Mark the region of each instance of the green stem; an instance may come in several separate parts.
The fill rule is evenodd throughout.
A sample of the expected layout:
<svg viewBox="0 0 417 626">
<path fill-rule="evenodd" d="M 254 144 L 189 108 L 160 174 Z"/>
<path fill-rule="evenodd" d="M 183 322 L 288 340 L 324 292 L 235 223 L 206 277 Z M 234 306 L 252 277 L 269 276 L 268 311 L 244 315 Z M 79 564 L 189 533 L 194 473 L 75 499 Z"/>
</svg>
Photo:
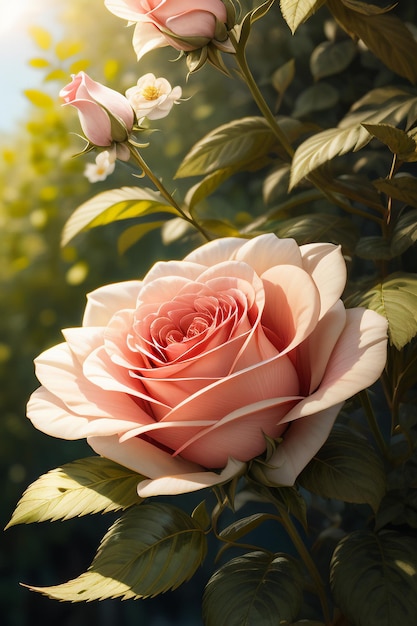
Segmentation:
<svg viewBox="0 0 417 626">
<path fill-rule="evenodd" d="M 158 177 L 156 177 L 139 152 L 134 146 L 127 142 L 127 146 L 129 150 L 132 159 L 152 182 L 161 194 L 164 199 L 176 210 L 183 219 L 192 225 L 195 229 L 199 231 L 204 238 L 208 241 L 212 239 L 202 226 L 186 213 L 184 211 L 178 204 L 170 193 L 165 187 Z"/>
<path fill-rule="evenodd" d="M 314 584 L 322 609 L 324 621 L 327 626 L 331 626 L 332 620 L 331 622 L 330 612 L 326 595 L 325 586 L 316 565 L 293 523 L 291 518 L 287 511 L 283 508 L 279 507 L 279 511 L 280 515 L 279 520 L 285 529 L 298 552 L 306 567 Z"/>
<path fill-rule="evenodd" d="M 382 435 L 377 421 L 371 404 L 367 390 L 362 390 L 364 391 L 359 392 L 359 398 L 363 408 L 369 424 L 371 431 L 380 450 L 384 457 L 384 458 L 389 459 L 389 448 Z"/>
</svg>

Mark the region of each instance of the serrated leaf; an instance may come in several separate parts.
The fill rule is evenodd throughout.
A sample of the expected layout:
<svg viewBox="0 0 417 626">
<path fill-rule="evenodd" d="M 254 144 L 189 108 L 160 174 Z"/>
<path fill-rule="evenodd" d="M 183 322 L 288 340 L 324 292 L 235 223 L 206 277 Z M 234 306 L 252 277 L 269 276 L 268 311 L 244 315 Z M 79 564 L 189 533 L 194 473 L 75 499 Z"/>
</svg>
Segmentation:
<svg viewBox="0 0 417 626">
<path fill-rule="evenodd" d="M 155 222 L 148 222 L 137 224 L 123 231 L 123 232 L 118 238 L 117 246 L 119 254 L 123 254 L 131 247 L 147 234 L 152 231 L 162 227 L 166 223 L 163 221 L 157 221 Z"/>
<path fill-rule="evenodd" d="M 242 169 L 249 164 L 268 154 L 276 144 L 276 139 L 266 121 L 260 117 L 246 117 L 221 126 L 207 134 L 204 138 L 197 142 L 185 157 L 176 173 L 175 178 L 180 178 L 199 175 L 206 175 L 221 169 L 236 167 Z"/>
<path fill-rule="evenodd" d="M 417 54 L 417 44 L 411 32 L 397 15 L 390 14 L 381 14 L 365 15 L 352 10 L 339 0 L 327 0 L 327 6 L 340 26 L 351 36 L 356 36 L 363 41 L 370 50 L 391 70 L 413 83 L 417 83 L 417 69 L 415 61 Z"/>
<path fill-rule="evenodd" d="M 151 503 L 133 507 L 112 525 L 104 537 L 93 561 L 87 571 L 78 577 L 63 584 L 51 587 L 29 587 L 57 600 L 76 602 L 120 597 L 124 599 L 152 597 L 178 587 L 190 579 L 205 558 L 207 546 L 204 532 L 185 512 L 178 508 L 167 504 Z"/>
<path fill-rule="evenodd" d="M 417 97 L 402 89 L 388 87 L 371 91 L 352 106 L 351 110 L 339 124 L 338 127 L 325 130 L 315 134 L 300 144 L 294 155 L 291 172 L 290 185 L 290 190 L 303 178 L 307 176 L 318 167 L 338 156 L 344 155 L 351 151 L 358 151 L 370 142 L 371 136 L 364 127 L 364 123 L 372 124 L 383 123 L 398 124 L 407 117 L 407 124 L 411 125 L 417 117 Z"/>
<path fill-rule="evenodd" d="M 255 551 L 233 559 L 220 568 L 210 579 L 205 590 L 203 600 L 203 615 L 205 626 L 250 626 L 254 625 L 273 626 L 290 623 L 297 617 L 302 600 L 302 576 L 297 562 L 287 555 L 281 554 L 271 555 Z"/>
<path fill-rule="evenodd" d="M 383 315 L 388 320 L 388 335 L 391 343 L 400 351 L 417 333 L 417 274 L 397 272 L 390 275 L 367 290 L 350 296 L 346 301 L 351 306 L 365 306 Z"/>
<path fill-rule="evenodd" d="M 397 256 L 402 254 L 417 241 L 417 210 L 413 209 L 408 211 L 401 215 L 397 222 L 396 222 L 392 236 L 391 245 L 393 256 Z M 416 188 L 416 206 L 417 204 L 417 186 Z"/>
<path fill-rule="evenodd" d="M 178 216 L 178 212 L 164 201 L 159 193 L 150 189 L 135 187 L 122 187 L 122 188 L 102 192 L 84 203 L 76 209 L 64 226 L 62 237 L 62 246 L 66 245 L 73 237 L 82 231 L 117 221 L 134 218 L 138 218 L 157 213 L 168 213 Z"/>
<path fill-rule="evenodd" d="M 317 46 L 311 55 L 310 60 L 310 69 L 315 81 L 325 77 L 340 73 L 348 67 L 356 55 L 357 51 L 357 47 L 353 41 L 348 39 L 344 41 L 329 42 L 329 41 L 323 42 Z"/>
<path fill-rule="evenodd" d="M 293 34 L 300 24 L 304 22 L 325 3 L 326 0 L 280 0 L 280 6 L 282 14 Z"/>
<path fill-rule="evenodd" d="M 43 108 L 50 108 L 54 106 L 54 99 L 48 94 L 39 90 L 31 89 L 27 89 L 29 90 L 24 90 L 24 94 L 28 99 L 31 103 L 38 107 Z"/>
<path fill-rule="evenodd" d="M 331 584 L 336 603 L 347 618 L 357 626 L 392 626 L 396 624 L 403 626 L 414 626 L 417 613 L 417 538 L 391 531 L 377 534 L 366 530 L 361 530 L 350 534 L 339 543 L 334 553 L 331 564 Z"/>
<path fill-rule="evenodd" d="M 34 41 L 37 46 L 43 50 L 47 50 L 51 47 L 52 43 L 52 36 L 49 31 L 44 28 L 37 26 L 31 25 L 28 30 Z"/>
<path fill-rule="evenodd" d="M 415 208 L 417 208 L 417 178 L 407 174 L 408 175 L 398 175 L 391 179 L 380 179 L 373 181 L 374 186 L 381 192 L 392 198 Z"/>
<path fill-rule="evenodd" d="M 10 521 L 6 528 L 18 524 L 48 521 L 63 520 L 100 512 L 105 513 L 127 508 L 141 501 L 137 493 L 137 485 L 143 477 L 107 459 L 100 457 L 88 457 L 64 465 L 60 468 L 55 469 L 42 476 L 29 486 L 18 503 Z"/>
<path fill-rule="evenodd" d="M 386 145 L 395 154 L 407 153 L 415 150 L 416 144 L 414 140 L 404 131 L 388 124 L 368 124 L 364 123 L 363 125 L 370 134 Z"/>
<path fill-rule="evenodd" d="M 298 481 L 302 487 L 322 497 L 338 499 L 347 502 L 359 504 L 368 504 L 376 511 L 385 492 L 386 487 L 384 466 L 381 460 L 375 453 L 367 440 L 344 425 L 336 424 L 326 442 L 316 455 L 299 476 Z"/>
</svg>

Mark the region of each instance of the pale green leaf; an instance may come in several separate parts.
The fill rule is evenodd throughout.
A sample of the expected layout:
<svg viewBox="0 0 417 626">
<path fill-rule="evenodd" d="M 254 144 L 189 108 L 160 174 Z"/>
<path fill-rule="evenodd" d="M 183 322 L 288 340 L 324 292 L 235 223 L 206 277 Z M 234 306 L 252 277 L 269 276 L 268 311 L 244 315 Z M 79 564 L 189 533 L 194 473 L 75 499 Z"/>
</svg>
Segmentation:
<svg viewBox="0 0 417 626">
<path fill-rule="evenodd" d="M 332 498 L 356 504 L 369 504 L 376 511 L 386 489 L 384 465 L 367 440 L 344 425 L 336 424 L 333 429 L 327 441 L 298 477 L 298 481 L 302 487 L 324 498 Z"/>
<path fill-rule="evenodd" d="M 286 554 L 267 554 L 255 551 L 233 559 L 220 568 L 210 579 L 206 587 L 203 599 L 203 616 L 205 626 L 250 626 L 254 625 L 275 626 L 293 621 L 298 615 L 302 599 L 302 576 L 297 562 Z"/>
<path fill-rule="evenodd" d="M 249 164 L 257 161 L 271 152 L 277 142 L 276 138 L 266 121 L 260 117 L 246 117 L 221 126 L 212 131 L 194 145 L 181 164 L 175 176 L 177 178 L 200 175 L 206 175 L 221 169 L 233 167 L 243 169 Z"/>
<path fill-rule="evenodd" d="M 163 226 L 165 222 L 163 221 L 157 221 L 155 222 L 146 222 L 134 225 L 123 231 L 123 232 L 118 238 L 118 250 L 119 254 L 123 254 L 131 247 L 135 244 L 148 233 Z"/>
<path fill-rule="evenodd" d="M 194 185 L 188 191 L 185 197 L 185 204 L 188 206 L 191 213 L 196 205 L 216 190 L 222 183 L 233 175 L 240 168 L 230 167 L 216 170 Z"/>
<path fill-rule="evenodd" d="M 417 54 L 417 44 L 411 32 L 400 18 L 392 14 L 380 14 L 366 15 L 350 9 L 339 0 L 327 0 L 327 6 L 340 26 L 351 36 L 356 36 L 363 41 L 370 50 L 391 70 L 413 83 L 417 83 L 417 67 L 415 62 Z"/>
<path fill-rule="evenodd" d="M 379 179 L 373 182 L 374 186 L 381 192 L 392 198 L 415 208 L 417 208 L 417 178 L 407 174 L 405 175 L 398 175 L 391 179 Z"/>
<path fill-rule="evenodd" d="M 390 341 L 399 351 L 417 334 L 417 274 L 397 272 L 386 277 L 382 282 L 378 282 L 369 289 L 351 296 L 345 301 L 351 306 L 365 306 L 383 315 L 388 320 L 388 333 Z"/>
<path fill-rule="evenodd" d="M 28 487 L 20 500 L 8 526 L 24 523 L 40 522 L 48 520 L 69 519 L 73 517 L 101 512 L 103 513 L 123 509 L 138 503 L 140 499 L 137 493 L 137 485 L 143 477 L 138 474 L 102 457 L 89 457 L 66 464 L 43 475 Z"/>
<path fill-rule="evenodd" d="M 282 14 L 293 34 L 300 24 L 304 22 L 325 3 L 326 0 L 280 0 L 280 6 Z"/>
<path fill-rule="evenodd" d="M 287 89 L 293 80 L 295 75 L 295 59 L 291 59 L 280 67 L 273 73 L 271 81 L 274 88 L 280 95 L 284 94 Z"/>
<path fill-rule="evenodd" d="M 381 532 L 377 534 L 367 530 L 361 530 L 352 533 L 340 541 L 334 553 L 331 564 L 331 585 L 335 600 L 344 615 L 356 626 L 415 626 L 417 611 L 417 537 L 391 531 Z"/>
<path fill-rule="evenodd" d="M 310 86 L 302 92 L 296 99 L 293 114 L 296 117 L 303 117 L 315 111 L 319 111 L 328 109 L 334 107 L 337 103 L 339 99 L 339 92 L 336 88 L 329 84 L 324 82 L 320 82 Z"/>
<path fill-rule="evenodd" d="M 348 40 L 332 42 L 328 41 L 320 43 L 313 52 L 310 58 L 310 69 L 315 81 L 325 77 L 340 73 L 348 67 L 356 55 L 357 51 L 357 47 L 352 40 Z"/>
<path fill-rule="evenodd" d="M 53 98 L 48 94 L 39 90 L 32 89 L 24 90 L 24 94 L 28 99 L 31 103 L 40 108 L 50 108 L 54 106 L 55 102 Z"/>
<path fill-rule="evenodd" d="M 76 209 L 64 226 L 62 237 L 62 245 L 66 245 L 73 237 L 82 231 L 96 227 L 109 224 L 116 221 L 134 218 L 138 218 L 157 213 L 168 213 L 178 216 L 178 212 L 164 201 L 159 193 L 150 189 L 135 187 L 122 187 L 122 188 L 102 192 L 84 203 Z"/>
<path fill-rule="evenodd" d="M 29 587 L 57 600 L 76 602 L 120 597 L 126 599 L 152 597 L 178 587 L 191 578 L 206 556 L 206 538 L 203 531 L 193 519 L 179 508 L 166 504 L 152 503 L 139 505 L 131 508 L 112 525 L 104 537 L 93 561 L 87 571 L 76 578 L 60 585 L 49 587 Z"/>
<path fill-rule="evenodd" d="M 404 131 L 388 124 L 372 124 L 364 123 L 363 125 L 370 134 L 386 145 L 387 145 L 391 152 L 397 154 L 413 152 L 416 147 L 415 141 Z"/>
<path fill-rule="evenodd" d="M 351 151 L 358 151 L 370 142 L 372 137 L 364 127 L 363 123 L 374 124 L 383 123 L 398 124 L 406 118 L 408 126 L 412 124 L 417 116 L 417 97 L 405 90 L 389 87 L 373 90 L 353 105 L 350 111 L 340 123 L 338 127 L 325 130 L 315 134 L 300 144 L 294 155 L 292 166 L 290 182 L 291 189 L 303 178 L 307 176 L 318 167 L 338 156 L 343 155 Z"/>
</svg>

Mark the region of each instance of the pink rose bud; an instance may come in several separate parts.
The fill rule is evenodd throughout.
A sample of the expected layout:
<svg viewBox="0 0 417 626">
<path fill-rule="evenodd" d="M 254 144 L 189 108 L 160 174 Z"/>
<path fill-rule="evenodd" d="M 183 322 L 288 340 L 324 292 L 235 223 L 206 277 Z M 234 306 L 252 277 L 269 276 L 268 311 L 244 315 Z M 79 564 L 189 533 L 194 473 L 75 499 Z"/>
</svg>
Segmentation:
<svg viewBox="0 0 417 626">
<path fill-rule="evenodd" d="M 59 95 L 64 101 L 64 105 L 69 104 L 77 108 L 82 129 L 90 143 L 100 147 L 108 146 L 115 142 L 121 142 L 126 141 L 132 129 L 134 122 L 134 112 L 128 100 L 121 94 L 93 80 L 85 72 L 79 72 L 68 85 L 61 90 Z"/>
<path fill-rule="evenodd" d="M 225 4 L 219 0 L 105 0 L 105 4 L 109 11 L 121 18 L 136 24 L 133 45 L 139 59 L 150 50 L 160 47 L 170 45 L 176 49 L 187 52 L 202 48 L 211 42 L 224 51 L 233 52 L 234 50 L 228 38 L 227 29 L 228 14 Z"/>
</svg>

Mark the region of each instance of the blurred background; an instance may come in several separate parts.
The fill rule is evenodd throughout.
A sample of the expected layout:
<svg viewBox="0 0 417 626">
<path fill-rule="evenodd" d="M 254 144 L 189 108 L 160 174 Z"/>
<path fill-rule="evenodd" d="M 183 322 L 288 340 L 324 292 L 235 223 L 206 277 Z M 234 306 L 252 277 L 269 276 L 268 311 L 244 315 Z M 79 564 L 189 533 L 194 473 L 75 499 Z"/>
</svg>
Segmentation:
<svg viewBox="0 0 417 626">
<path fill-rule="evenodd" d="M 94 155 L 72 158 L 83 148 L 76 110 L 60 107 L 58 91 L 70 81 L 70 75 L 84 69 L 94 79 L 123 93 L 147 72 L 168 78 L 172 85 L 181 85 L 185 100 L 158 124 L 159 132 L 153 133 L 144 157 L 170 190 L 177 189 L 178 196 L 195 181 L 172 181 L 172 177 L 189 148 L 208 131 L 232 119 L 258 113 L 243 85 L 206 66 L 186 82 L 186 65 L 171 48 L 152 52 L 137 64 L 131 44 L 132 31 L 104 8 L 103 0 L 36 0 L 0 0 L 0 59 L 2 94 L 0 102 L 0 461 L 1 492 L 0 521 L 4 529 L 24 489 L 46 471 L 92 453 L 84 442 L 57 441 L 36 431 L 24 415 L 30 393 L 38 386 L 33 370 L 33 357 L 61 340 L 61 328 L 80 325 L 86 293 L 103 284 L 142 276 L 157 259 L 178 258 L 200 242 L 195 237 L 168 244 L 156 233 L 149 234 L 122 256 L 117 251 L 118 225 L 96 229 L 76 237 L 65 249 L 60 246 L 61 229 L 70 215 L 86 199 L 107 188 L 139 184 L 126 164 L 118 164 L 115 173 L 105 181 L 91 185 L 83 175 L 86 163 L 94 160 Z M 61 604 L 24 589 L 19 583 L 52 586 L 80 574 L 91 563 L 100 539 L 115 518 L 110 515 L 14 527 L 0 535 L 0 622 L 6 626 L 28 626 L 32 624 L 71 626 L 103 625 L 201 626 L 201 595 L 213 565 L 211 557 L 191 582 L 172 593 L 141 602 L 104 601 L 83 605 Z M 272 107 L 278 99 L 270 78 L 275 70 L 291 59 L 296 59 L 296 76 L 282 103 L 282 111 L 327 126 L 336 125 L 351 103 L 372 87 L 387 84 L 396 77 L 363 48 L 344 61 L 345 67 L 321 82 L 320 98 L 308 62 L 316 46 L 330 35 L 329 14 L 321 11 L 298 30 L 294 38 L 282 21 L 277 4 L 251 35 L 250 49 L 252 70 Z M 234 223 L 262 212 L 262 177 L 257 174 L 235 177 L 210 199 L 210 214 L 230 218 Z M 407 4 L 404 17 L 414 19 L 415 9 Z"/>
</svg>

